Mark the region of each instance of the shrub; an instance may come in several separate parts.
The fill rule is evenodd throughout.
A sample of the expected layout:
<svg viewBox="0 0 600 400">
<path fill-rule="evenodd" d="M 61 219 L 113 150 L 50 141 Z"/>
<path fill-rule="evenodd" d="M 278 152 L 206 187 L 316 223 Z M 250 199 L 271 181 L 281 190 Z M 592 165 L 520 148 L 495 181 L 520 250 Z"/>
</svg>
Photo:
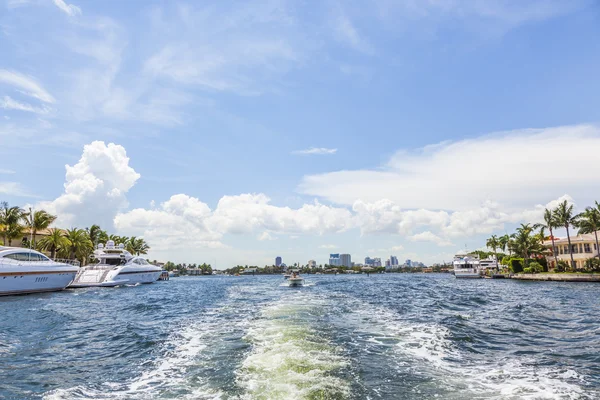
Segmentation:
<svg viewBox="0 0 600 400">
<path fill-rule="evenodd" d="M 505 256 L 501 259 L 500 264 L 507 266 L 511 265 L 510 264 L 510 261 L 511 257 L 507 256 Z"/>
<path fill-rule="evenodd" d="M 527 267 L 523 269 L 523 273 L 529 274 L 534 272 L 531 267 Z"/>
<path fill-rule="evenodd" d="M 539 263 L 535 261 L 530 263 L 528 268 L 524 268 L 531 270 L 532 273 L 537 273 L 544 272 L 544 267 Z"/>
<path fill-rule="evenodd" d="M 600 272 L 600 259 L 596 258 L 589 258 L 591 259 L 587 259 L 585 263 L 584 268 L 586 272 Z"/>
<path fill-rule="evenodd" d="M 508 263 L 510 271 L 514 273 L 519 273 L 523 271 L 523 259 L 521 258 L 511 258 Z"/>
<path fill-rule="evenodd" d="M 556 266 L 555 271 L 558 272 L 565 272 L 569 270 L 570 269 L 569 265 L 566 261 L 562 260 L 559 260 Z"/>
</svg>

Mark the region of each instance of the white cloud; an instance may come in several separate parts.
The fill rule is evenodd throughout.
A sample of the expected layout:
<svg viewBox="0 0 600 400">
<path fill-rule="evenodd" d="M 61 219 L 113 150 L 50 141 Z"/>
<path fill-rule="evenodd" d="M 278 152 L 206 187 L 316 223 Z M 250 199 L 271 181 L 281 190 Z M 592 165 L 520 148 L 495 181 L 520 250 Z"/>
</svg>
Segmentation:
<svg viewBox="0 0 600 400">
<path fill-rule="evenodd" d="M 0 174 L 14 174 L 15 172 L 14 170 L 6 169 L 0 169 Z"/>
<path fill-rule="evenodd" d="M 449 241 L 440 237 L 437 235 L 429 231 L 425 231 L 411 236 L 408 238 L 412 241 L 421 241 L 430 242 L 434 243 L 439 246 L 451 246 L 454 244 Z"/>
<path fill-rule="evenodd" d="M 33 78 L 17 72 L 8 70 L 0 69 L 0 83 L 3 83 L 14 86 L 21 89 L 22 93 L 28 96 L 33 97 L 45 103 L 54 103 L 55 99 Z"/>
<path fill-rule="evenodd" d="M 188 85 L 196 85 L 211 91 L 228 91 L 246 95 L 259 94 L 276 86 L 277 80 L 302 62 L 302 49 L 306 47 L 301 30 L 287 11 L 286 3 L 276 1 L 240 4 L 234 9 L 223 8 L 219 6 L 209 7 L 194 7 L 182 6 L 174 13 L 177 17 L 167 18 L 165 12 L 154 12 L 152 23 L 161 34 L 155 38 L 161 49 L 146 59 L 144 66 L 145 74 L 158 78 L 164 78 Z"/>
<path fill-rule="evenodd" d="M 258 235 L 257 239 L 260 241 L 269 241 L 276 240 L 277 238 L 272 236 L 269 232 L 265 231 Z"/>
<path fill-rule="evenodd" d="M 62 11 L 68 15 L 68 16 L 73 17 L 81 14 L 81 8 L 77 6 L 71 4 L 67 4 L 64 0 L 53 0 L 54 4 Z"/>
<path fill-rule="evenodd" d="M 31 105 L 26 103 L 22 103 L 15 100 L 8 96 L 4 96 L 4 98 L 0 98 L 0 108 L 11 110 L 15 110 L 22 111 L 31 112 L 39 114 L 46 114 L 50 112 L 50 108 L 44 106 L 41 108 L 35 107 Z"/>
<path fill-rule="evenodd" d="M 225 234 L 249 234 L 261 232 L 257 237 L 261 240 L 272 240 L 272 233 L 289 233 L 316 234 L 340 232 L 351 228 L 353 222 L 351 214 L 348 209 L 327 207 L 318 203 L 304 205 L 297 209 L 269 205 L 270 199 L 263 194 L 244 194 L 236 196 L 223 196 L 214 211 L 198 199 L 184 194 L 173 195 L 156 210 L 136 209 L 116 215 L 115 220 L 116 229 L 124 234 L 144 236 L 148 240 L 160 241 L 162 247 L 167 243 L 171 246 L 204 246 L 213 247 L 222 246 L 221 240 Z"/>
<path fill-rule="evenodd" d="M 400 251 L 404 250 L 404 246 L 402 245 L 398 245 L 391 247 L 390 250 L 393 251 Z"/>
<path fill-rule="evenodd" d="M 313 147 L 303 150 L 299 150 L 292 152 L 292 154 L 303 155 L 329 155 L 334 154 L 337 152 L 337 148 L 318 148 Z"/>
<path fill-rule="evenodd" d="M 21 183 L 15 182 L 0 182 L 0 194 L 2 194 L 20 197 L 37 197 L 24 188 Z"/>
<path fill-rule="evenodd" d="M 63 194 L 53 201 L 40 203 L 40 207 L 58 215 L 57 224 L 65 227 L 77 225 L 86 226 L 96 223 L 107 229 L 111 228 L 113 218 L 118 211 L 128 205 L 126 194 L 141 176 L 129 165 L 129 160 L 123 147 L 112 143 L 107 145 L 101 141 L 96 141 L 84 146 L 83 153 L 78 162 L 72 166 L 66 165 L 66 176 Z"/>
<path fill-rule="evenodd" d="M 299 186 L 299 191 L 305 194 L 322 197 L 334 202 L 351 205 L 360 200 L 366 203 L 378 203 L 382 198 L 389 199 L 403 209 L 417 209 L 466 211 L 478 208 L 490 200 L 502 204 L 510 210 L 519 210 L 560 196 L 566 192 L 589 203 L 594 198 L 590 188 L 600 185 L 600 164 L 596 162 L 596 149 L 600 147 L 600 130 L 597 126 L 581 125 L 554 128 L 513 131 L 450 142 L 445 142 L 415 150 L 400 150 L 381 169 L 369 170 L 340 171 L 305 177 Z M 578 170 L 587 173 L 578 173 L 569 166 L 576 166 Z"/>
<path fill-rule="evenodd" d="M 331 244 L 323 244 L 325 245 L 320 245 L 319 248 L 324 249 L 336 249 L 338 246 Z"/>
</svg>

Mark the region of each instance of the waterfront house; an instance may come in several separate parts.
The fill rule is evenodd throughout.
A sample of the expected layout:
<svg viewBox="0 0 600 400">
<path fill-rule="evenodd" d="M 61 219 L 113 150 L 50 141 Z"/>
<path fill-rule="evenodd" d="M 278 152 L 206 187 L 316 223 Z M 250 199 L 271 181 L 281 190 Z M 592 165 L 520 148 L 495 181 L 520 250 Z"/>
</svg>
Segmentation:
<svg viewBox="0 0 600 400">
<path fill-rule="evenodd" d="M 571 236 L 571 250 L 576 268 L 579 269 L 583 268 L 586 260 L 598 256 L 598 249 L 596 243 L 595 235 L 593 234 L 584 234 L 573 236 Z M 552 249 L 552 241 L 550 240 L 545 241 L 544 244 L 550 251 L 546 257 L 550 268 L 555 268 L 555 263 L 554 254 L 556 254 L 559 261 L 562 260 L 570 264 L 571 258 L 570 259 L 569 242 L 567 238 L 554 238 L 554 249 Z"/>
</svg>

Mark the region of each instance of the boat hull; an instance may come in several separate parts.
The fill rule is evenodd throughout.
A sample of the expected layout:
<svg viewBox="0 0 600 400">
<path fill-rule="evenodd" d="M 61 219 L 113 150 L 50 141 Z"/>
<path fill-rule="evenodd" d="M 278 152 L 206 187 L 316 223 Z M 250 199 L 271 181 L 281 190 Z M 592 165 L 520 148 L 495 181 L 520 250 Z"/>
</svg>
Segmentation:
<svg viewBox="0 0 600 400">
<path fill-rule="evenodd" d="M 291 287 L 298 287 L 303 286 L 304 282 L 304 279 L 300 278 L 289 278 L 288 281 L 288 285 Z"/>
<path fill-rule="evenodd" d="M 69 288 L 104 287 L 113 287 L 123 285 L 148 284 L 156 282 L 163 271 L 159 269 L 146 269 L 136 270 L 131 267 L 126 267 L 109 270 L 105 269 L 91 268 L 81 271 L 73 282 L 69 286 Z"/>
<path fill-rule="evenodd" d="M 0 275 L 0 296 L 21 294 L 25 294 L 47 292 L 60 291 L 66 288 L 69 283 L 76 277 L 76 270 L 70 270 L 58 271 L 12 271 L 14 272 L 3 271 Z"/>
</svg>

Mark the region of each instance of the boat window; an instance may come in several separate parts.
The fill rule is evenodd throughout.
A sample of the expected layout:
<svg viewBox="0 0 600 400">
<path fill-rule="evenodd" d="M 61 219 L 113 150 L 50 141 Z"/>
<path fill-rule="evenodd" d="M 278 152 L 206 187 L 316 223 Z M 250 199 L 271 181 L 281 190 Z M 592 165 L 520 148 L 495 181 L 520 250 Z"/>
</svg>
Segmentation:
<svg viewBox="0 0 600 400">
<path fill-rule="evenodd" d="M 120 259 L 116 258 L 105 258 L 107 259 L 103 259 L 103 264 L 109 265 L 116 266 L 120 265 L 121 263 Z"/>
<path fill-rule="evenodd" d="M 7 258 L 16 260 L 21 261 L 40 261 L 40 257 L 38 254 L 34 253 L 26 253 L 22 252 L 24 253 L 14 253 L 4 256 L 4 258 Z"/>
</svg>

